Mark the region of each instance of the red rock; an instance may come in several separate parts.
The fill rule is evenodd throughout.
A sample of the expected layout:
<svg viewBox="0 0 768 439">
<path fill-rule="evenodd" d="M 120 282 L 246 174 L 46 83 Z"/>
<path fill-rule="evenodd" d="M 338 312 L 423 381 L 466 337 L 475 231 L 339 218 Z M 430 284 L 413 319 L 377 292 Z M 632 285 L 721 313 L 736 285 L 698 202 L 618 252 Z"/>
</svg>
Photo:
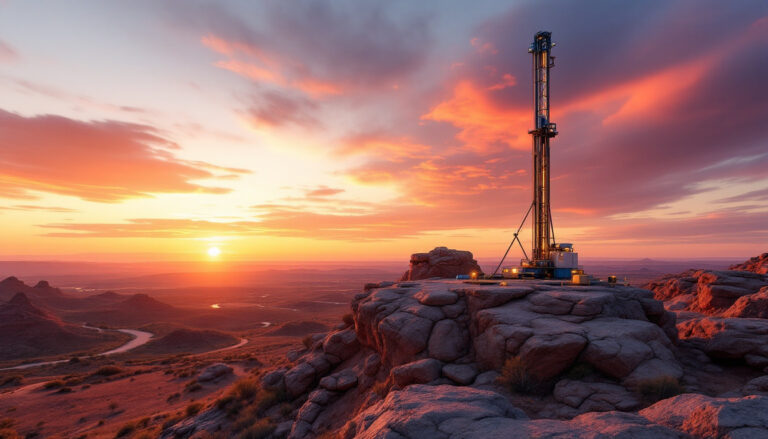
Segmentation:
<svg viewBox="0 0 768 439">
<path fill-rule="evenodd" d="M 479 276 L 483 274 L 482 270 L 474 259 L 471 252 L 451 249 L 444 247 L 437 247 L 428 253 L 416 253 L 411 255 L 410 266 L 409 270 L 405 272 L 400 280 L 403 281 L 425 279 L 438 277 L 441 278 L 454 278 L 458 275 L 468 275 L 475 271 Z"/>
<path fill-rule="evenodd" d="M 760 274 L 768 274 L 768 253 L 764 253 L 759 256 L 753 257 L 741 264 L 732 265 L 729 269 L 732 270 L 748 271 Z"/>
</svg>

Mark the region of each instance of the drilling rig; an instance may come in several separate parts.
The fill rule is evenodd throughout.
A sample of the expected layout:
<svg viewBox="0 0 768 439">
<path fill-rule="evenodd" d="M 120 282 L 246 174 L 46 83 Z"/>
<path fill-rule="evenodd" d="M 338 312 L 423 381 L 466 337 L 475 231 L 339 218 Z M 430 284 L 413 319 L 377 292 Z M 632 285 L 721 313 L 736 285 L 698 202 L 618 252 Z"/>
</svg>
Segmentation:
<svg viewBox="0 0 768 439">
<path fill-rule="evenodd" d="M 527 51 L 533 56 L 534 115 L 534 129 L 530 131 L 533 141 L 533 200 L 521 224 L 494 274 L 497 272 L 516 240 L 525 255 L 519 266 L 503 268 L 502 276 L 508 278 L 528 277 L 566 279 L 571 279 L 573 274 L 583 274 L 578 268 L 578 254 L 574 252 L 572 244 L 566 243 L 556 244 L 550 204 L 550 140 L 558 134 L 556 124 L 550 121 L 550 70 L 554 65 L 554 58 L 551 54 L 551 49 L 555 45 L 551 40 L 551 32 L 541 31 L 535 34 L 533 42 Z M 532 211 L 532 251 L 530 259 L 519 239 L 518 235 Z"/>
</svg>

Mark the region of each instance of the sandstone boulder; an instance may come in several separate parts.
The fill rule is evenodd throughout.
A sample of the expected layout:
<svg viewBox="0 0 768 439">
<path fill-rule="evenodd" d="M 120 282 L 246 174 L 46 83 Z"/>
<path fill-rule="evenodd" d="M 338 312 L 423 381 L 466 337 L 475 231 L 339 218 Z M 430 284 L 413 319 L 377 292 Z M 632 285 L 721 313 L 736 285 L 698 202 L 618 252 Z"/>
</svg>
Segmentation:
<svg viewBox="0 0 768 439">
<path fill-rule="evenodd" d="M 768 274 L 751 271 L 744 271 L 691 270 L 675 275 L 667 275 L 658 280 L 650 282 L 643 287 L 653 291 L 656 299 L 667 301 L 680 296 L 687 296 L 691 298 L 685 300 L 687 306 L 681 310 L 701 312 L 710 315 L 720 313 L 731 307 L 742 298 L 747 297 L 758 292 L 762 288 L 768 286 Z M 675 311 L 680 311 L 679 307 L 680 301 L 674 301 Z"/>
<path fill-rule="evenodd" d="M 737 299 L 731 307 L 727 309 L 723 315 L 725 317 L 757 318 L 768 319 L 768 286 L 761 288 L 757 293 L 740 297 Z"/>
<path fill-rule="evenodd" d="M 768 397 L 758 396 L 749 396 L 741 398 L 715 398 L 698 394 L 685 394 L 661 401 L 639 412 L 639 414 L 654 423 L 687 433 L 695 437 L 710 438 L 761 438 L 768 437 Z"/>
<path fill-rule="evenodd" d="M 428 383 L 435 380 L 441 376 L 442 364 L 437 360 L 429 358 L 417 361 L 393 368 L 391 372 L 391 379 L 394 384 L 400 387 L 404 387 L 410 384 L 421 384 Z"/>
<path fill-rule="evenodd" d="M 759 319 L 722 318 L 709 317 L 687 320 L 678 325 L 681 339 L 686 339 L 712 358 L 727 359 L 742 359 L 748 364 L 755 367 L 763 368 L 768 366 L 768 320 Z"/>
<path fill-rule="evenodd" d="M 197 379 L 200 382 L 206 382 L 213 381 L 228 375 L 232 374 L 233 368 L 223 363 L 216 363 L 206 367 L 198 376 Z"/>
<path fill-rule="evenodd" d="M 590 412 L 619 410 L 624 411 L 635 409 L 640 405 L 640 400 L 632 393 L 627 390 L 623 387 L 615 384 L 591 382 L 575 381 L 566 379 L 558 382 L 554 389 L 553 394 L 556 401 L 566 404 L 571 407 L 578 409 L 582 412 Z"/>
<path fill-rule="evenodd" d="M 768 253 L 764 253 L 758 256 L 753 257 L 743 263 L 734 265 L 728 268 L 731 270 L 746 271 L 761 274 L 768 274 Z"/>
<path fill-rule="evenodd" d="M 427 253 L 415 253 L 411 257 L 409 270 L 402 276 L 401 281 L 415 280 L 433 278 L 437 277 L 442 278 L 454 278 L 458 275 L 468 275 L 473 272 L 475 272 L 482 276 L 482 270 L 474 259 L 471 252 L 451 249 L 444 247 L 438 247 Z"/>
</svg>

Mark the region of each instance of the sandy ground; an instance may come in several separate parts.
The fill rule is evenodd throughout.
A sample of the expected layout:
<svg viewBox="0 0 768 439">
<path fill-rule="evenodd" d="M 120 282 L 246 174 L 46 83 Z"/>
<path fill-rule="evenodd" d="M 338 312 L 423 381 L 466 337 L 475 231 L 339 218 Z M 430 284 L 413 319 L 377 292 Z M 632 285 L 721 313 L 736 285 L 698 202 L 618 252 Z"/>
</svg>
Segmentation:
<svg viewBox="0 0 768 439">
<path fill-rule="evenodd" d="M 20 387 L 16 390 L 0 394 L 0 418 L 15 418 L 17 431 L 22 432 L 38 431 L 41 437 L 77 437 L 86 433 L 88 438 L 115 437 L 115 431 L 128 422 L 149 416 L 152 420 L 149 425 L 161 425 L 168 416 L 182 413 L 189 404 L 196 401 L 206 402 L 217 398 L 225 388 L 238 378 L 248 374 L 241 365 L 232 365 L 235 373 L 215 383 L 202 383 L 203 389 L 193 392 L 183 392 L 184 386 L 193 378 L 177 378 L 160 370 L 88 386 L 75 386 L 72 393 L 57 393 L 57 389 L 49 390 L 43 389 L 43 382 Z M 167 399 L 177 393 L 181 393 L 180 397 Z"/>
</svg>

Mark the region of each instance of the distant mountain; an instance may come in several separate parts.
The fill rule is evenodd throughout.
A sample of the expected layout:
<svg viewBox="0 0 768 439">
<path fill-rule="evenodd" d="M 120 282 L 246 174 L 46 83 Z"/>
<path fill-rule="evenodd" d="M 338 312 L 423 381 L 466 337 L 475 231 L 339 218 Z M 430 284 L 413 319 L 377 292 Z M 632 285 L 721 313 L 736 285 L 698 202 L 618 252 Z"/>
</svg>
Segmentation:
<svg viewBox="0 0 768 439">
<path fill-rule="evenodd" d="M 47 281 L 43 280 L 39 281 L 35 286 L 27 286 L 24 282 L 13 276 L 0 281 L 0 301 L 8 301 L 18 293 L 21 292 L 34 299 L 40 299 L 61 298 L 66 296 L 57 288 L 51 287 Z"/>
<path fill-rule="evenodd" d="M 146 323 L 175 320 L 186 315 L 185 311 L 157 300 L 145 294 L 136 294 L 129 296 L 120 295 L 115 293 L 106 293 L 86 299 L 90 300 L 95 299 L 101 301 L 102 305 L 88 310 L 69 312 L 64 315 L 68 321 L 81 321 L 96 324 L 103 324 L 111 326 L 120 326 L 141 325 Z"/>
<path fill-rule="evenodd" d="M 109 341 L 116 340 L 114 335 L 103 333 L 99 333 L 75 325 L 67 324 L 45 310 L 35 305 L 24 292 L 17 292 L 8 303 L 0 304 L 0 360 L 10 360 L 48 356 L 87 350 Z"/>
</svg>

